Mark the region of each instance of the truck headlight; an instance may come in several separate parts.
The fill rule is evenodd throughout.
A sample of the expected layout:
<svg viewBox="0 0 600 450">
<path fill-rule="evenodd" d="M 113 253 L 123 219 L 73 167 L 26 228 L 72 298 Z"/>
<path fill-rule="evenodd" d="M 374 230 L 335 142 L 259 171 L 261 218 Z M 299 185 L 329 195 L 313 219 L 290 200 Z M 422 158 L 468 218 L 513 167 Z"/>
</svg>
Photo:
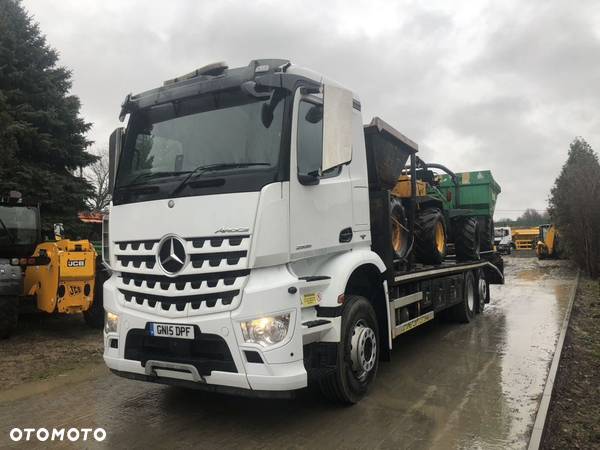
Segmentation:
<svg viewBox="0 0 600 450">
<path fill-rule="evenodd" d="M 288 334 L 290 319 L 290 313 L 267 317 L 263 317 L 247 321 L 241 322 L 241 327 L 244 339 L 246 343 L 255 343 L 260 345 L 266 347 L 276 344 L 284 340 Z"/>
<path fill-rule="evenodd" d="M 105 311 L 105 316 L 104 329 L 105 333 L 117 332 L 118 323 L 119 317 L 117 314 L 111 312 Z"/>
</svg>

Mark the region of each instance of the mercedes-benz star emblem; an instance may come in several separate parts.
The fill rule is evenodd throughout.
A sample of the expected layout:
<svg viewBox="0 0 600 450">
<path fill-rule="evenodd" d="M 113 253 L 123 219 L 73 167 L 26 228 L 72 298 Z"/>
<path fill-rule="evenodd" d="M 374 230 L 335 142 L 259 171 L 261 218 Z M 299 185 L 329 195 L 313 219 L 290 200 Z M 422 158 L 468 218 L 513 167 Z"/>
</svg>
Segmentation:
<svg viewBox="0 0 600 450">
<path fill-rule="evenodd" d="M 173 275 L 181 271 L 185 266 L 187 262 L 187 257 L 185 249 L 185 241 L 176 236 L 168 236 L 164 238 L 159 246 L 157 257 L 158 263 L 167 274 Z"/>
</svg>

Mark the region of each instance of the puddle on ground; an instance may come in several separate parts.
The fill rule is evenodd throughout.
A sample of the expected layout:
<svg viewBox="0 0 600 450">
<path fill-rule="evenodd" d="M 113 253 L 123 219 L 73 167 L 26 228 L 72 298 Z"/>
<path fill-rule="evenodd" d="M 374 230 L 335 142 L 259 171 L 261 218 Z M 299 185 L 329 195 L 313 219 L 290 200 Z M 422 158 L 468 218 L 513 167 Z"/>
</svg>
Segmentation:
<svg viewBox="0 0 600 450">
<path fill-rule="evenodd" d="M 469 325 L 434 321 L 395 340 L 392 361 L 380 364 L 378 378 L 367 398 L 350 408 L 331 405 L 317 393 L 302 391 L 294 401 L 276 401 L 216 395 L 125 380 L 109 374 L 102 375 L 89 382 L 71 384 L 13 402 L 6 408 L 0 403 L 0 430 L 12 426 L 55 426 L 56 411 L 61 411 L 59 423 L 82 427 L 103 426 L 108 434 L 104 447 L 211 447 L 278 448 L 282 447 L 415 449 L 480 448 L 526 448 L 567 304 L 573 274 L 562 261 L 545 268 L 532 258 L 507 258 L 506 285 L 491 287 L 492 303 Z M 5 443 L 0 434 L 0 448 Z"/>
</svg>

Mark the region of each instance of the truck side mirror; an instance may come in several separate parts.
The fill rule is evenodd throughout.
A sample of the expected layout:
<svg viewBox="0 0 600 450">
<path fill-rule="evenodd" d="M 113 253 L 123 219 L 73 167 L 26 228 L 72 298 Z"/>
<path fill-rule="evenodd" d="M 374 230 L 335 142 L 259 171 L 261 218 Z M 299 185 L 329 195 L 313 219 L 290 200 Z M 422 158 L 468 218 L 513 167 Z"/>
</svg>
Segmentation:
<svg viewBox="0 0 600 450">
<path fill-rule="evenodd" d="M 353 109 L 353 99 L 351 91 L 331 85 L 324 85 L 324 98 L 323 149 L 321 171 L 324 172 L 330 169 L 350 162 L 352 158 L 352 131 Z"/>
<path fill-rule="evenodd" d="M 298 174 L 298 179 L 301 184 L 306 186 L 317 185 L 319 184 L 320 180 L 318 172 L 310 172 L 312 173 L 304 174 Z"/>
<path fill-rule="evenodd" d="M 125 136 L 123 127 L 119 127 L 112 132 L 109 139 L 109 191 L 112 193 L 114 186 L 117 168 L 118 163 L 121 150 L 123 146 L 124 135 Z"/>
</svg>

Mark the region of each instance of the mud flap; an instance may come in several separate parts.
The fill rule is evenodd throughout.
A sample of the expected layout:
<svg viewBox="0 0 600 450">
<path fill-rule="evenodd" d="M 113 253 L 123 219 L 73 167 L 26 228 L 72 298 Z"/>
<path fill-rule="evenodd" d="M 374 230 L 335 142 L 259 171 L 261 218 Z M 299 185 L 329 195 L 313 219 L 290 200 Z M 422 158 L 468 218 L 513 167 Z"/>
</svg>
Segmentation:
<svg viewBox="0 0 600 450">
<path fill-rule="evenodd" d="M 504 284 L 504 265 L 502 257 L 498 253 L 494 253 L 491 257 L 488 258 L 488 261 L 495 266 L 496 270 L 490 267 L 484 267 L 485 274 L 489 284 Z"/>
</svg>

